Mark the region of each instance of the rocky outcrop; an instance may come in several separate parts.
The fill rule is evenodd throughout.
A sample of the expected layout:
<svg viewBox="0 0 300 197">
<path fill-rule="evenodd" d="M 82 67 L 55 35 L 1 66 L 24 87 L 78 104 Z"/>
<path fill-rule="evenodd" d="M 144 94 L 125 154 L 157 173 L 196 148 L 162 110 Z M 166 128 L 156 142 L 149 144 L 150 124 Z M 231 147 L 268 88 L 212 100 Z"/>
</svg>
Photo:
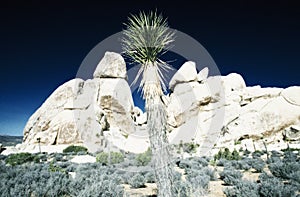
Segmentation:
<svg viewBox="0 0 300 197">
<path fill-rule="evenodd" d="M 173 90 L 176 85 L 182 83 L 190 82 L 192 81 L 196 81 L 197 79 L 197 75 L 196 66 L 195 62 L 189 61 L 185 63 L 181 66 L 181 67 L 174 75 L 170 81 L 169 84 L 169 89 L 172 90 Z"/>
<path fill-rule="evenodd" d="M 229 147 L 231 149 L 246 148 L 253 151 L 256 149 L 265 149 L 265 145 L 278 149 L 286 148 L 288 142 L 292 146 L 299 146 L 300 109 L 299 103 L 300 95 L 300 87 L 290 87 L 285 89 L 279 88 L 262 88 L 259 86 L 247 87 L 241 75 L 234 73 L 225 76 L 219 76 L 209 77 L 203 81 L 183 82 L 175 84 L 173 88 L 174 90 L 170 95 L 170 103 L 167 107 L 169 122 L 173 129 L 169 136 L 170 141 L 174 143 L 194 141 L 200 145 L 199 154 L 205 155 L 211 150 L 215 148 Z"/>
<path fill-rule="evenodd" d="M 34 114 L 30 118 L 25 127 L 23 142 L 24 145 L 36 144 L 39 137 L 41 145 L 76 144 L 83 144 L 87 146 L 90 151 L 96 151 L 102 149 L 105 144 L 104 131 L 108 131 L 112 128 L 117 128 L 121 135 L 126 135 L 135 132 L 134 123 L 131 117 L 131 112 L 133 109 L 133 100 L 131 95 L 130 88 L 126 80 L 126 66 L 123 58 L 118 53 L 107 52 L 99 64 L 94 74 L 94 79 L 90 79 L 86 81 L 79 79 L 74 79 L 67 82 L 62 85 L 56 90 L 52 94 Z"/>
<path fill-rule="evenodd" d="M 204 68 L 197 75 L 196 64 L 190 61 L 183 64 L 181 68 L 175 73 L 169 84 L 170 94 L 161 97 L 162 101 L 166 107 L 169 127 L 168 134 L 170 143 L 193 142 L 200 144 L 198 155 L 206 155 L 225 146 L 231 149 L 246 148 L 251 151 L 258 149 L 264 149 L 266 145 L 271 149 L 277 149 L 286 148 L 288 142 L 290 147 L 299 146 L 300 137 L 300 87 L 296 86 L 287 88 L 263 88 L 259 86 L 247 87 L 242 75 L 234 73 L 223 76 L 208 76 L 208 68 Z M 29 147 L 37 144 L 38 137 L 42 146 L 52 145 L 83 144 L 93 151 L 115 148 L 137 153 L 145 151 L 149 145 L 149 140 L 146 129 L 147 119 L 147 114 L 134 105 L 129 85 L 126 80 L 127 75 L 125 62 L 121 55 L 111 52 L 106 52 L 103 58 L 98 65 L 94 73 L 94 78 L 89 80 L 75 79 L 68 81 L 55 90 L 43 104 L 29 119 L 24 130 L 23 146 Z"/>
</svg>

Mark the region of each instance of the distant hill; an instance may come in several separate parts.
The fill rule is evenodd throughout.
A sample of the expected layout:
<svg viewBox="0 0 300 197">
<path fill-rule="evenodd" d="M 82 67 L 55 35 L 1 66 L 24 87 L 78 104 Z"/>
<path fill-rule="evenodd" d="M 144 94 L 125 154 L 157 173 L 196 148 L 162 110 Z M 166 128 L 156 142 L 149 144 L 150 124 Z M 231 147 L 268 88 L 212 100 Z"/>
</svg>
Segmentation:
<svg viewBox="0 0 300 197">
<path fill-rule="evenodd" d="M 17 144 L 22 143 L 23 137 L 24 136 L 14 136 L 4 135 L 0 135 L 0 143 L 4 146 L 15 146 Z"/>
</svg>

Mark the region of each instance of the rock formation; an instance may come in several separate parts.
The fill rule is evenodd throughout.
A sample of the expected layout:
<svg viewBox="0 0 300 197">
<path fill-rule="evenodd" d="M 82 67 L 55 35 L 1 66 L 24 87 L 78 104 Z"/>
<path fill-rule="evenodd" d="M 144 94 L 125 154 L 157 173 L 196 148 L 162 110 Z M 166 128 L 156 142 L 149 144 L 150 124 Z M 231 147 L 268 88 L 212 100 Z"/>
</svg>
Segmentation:
<svg viewBox="0 0 300 197">
<path fill-rule="evenodd" d="M 163 101 L 167 108 L 169 128 L 169 139 L 171 143 L 189 142 L 193 141 L 201 145 L 198 154 L 207 154 L 211 149 L 224 147 L 237 148 L 245 148 L 249 150 L 264 149 L 264 144 L 276 149 L 285 148 L 288 142 L 291 146 L 299 146 L 300 134 L 300 87 L 278 88 L 263 88 L 259 86 L 247 87 L 241 75 L 234 73 L 224 76 L 208 76 L 209 68 L 205 68 L 197 74 L 195 62 L 188 61 L 176 72 L 169 84 L 170 94 L 162 97 Z M 119 54 L 107 51 L 94 72 L 94 78 L 85 81 L 81 79 L 74 79 L 65 83 L 55 90 L 39 109 L 31 116 L 24 130 L 23 147 L 38 143 L 36 138 L 40 138 L 40 144 L 45 145 L 81 144 L 88 147 L 90 151 L 97 151 L 105 149 L 111 145 L 132 152 L 142 152 L 146 150 L 149 142 L 145 128 L 147 121 L 147 115 L 140 109 L 134 106 L 130 89 L 127 80 L 126 65 L 124 60 Z"/>
<path fill-rule="evenodd" d="M 129 85 L 126 81 L 126 65 L 124 59 L 118 53 L 107 52 L 97 67 L 94 73 L 94 78 L 86 81 L 79 79 L 74 79 L 65 83 L 58 88 L 30 118 L 25 127 L 24 132 L 23 144 L 36 144 L 39 137 L 42 145 L 73 144 L 83 144 L 88 147 L 90 151 L 96 151 L 101 149 L 105 143 L 104 134 L 103 132 L 112 128 L 117 129 L 121 136 L 135 132 L 134 123 L 131 117 L 131 113 L 134 107 Z"/>
</svg>

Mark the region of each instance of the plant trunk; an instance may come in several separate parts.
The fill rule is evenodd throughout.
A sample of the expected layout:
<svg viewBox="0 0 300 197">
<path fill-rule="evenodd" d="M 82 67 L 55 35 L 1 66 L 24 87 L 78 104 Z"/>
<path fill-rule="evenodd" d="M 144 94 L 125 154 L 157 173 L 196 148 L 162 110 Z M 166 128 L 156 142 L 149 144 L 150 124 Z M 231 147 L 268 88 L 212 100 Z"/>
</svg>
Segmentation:
<svg viewBox="0 0 300 197">
<path fill-rule="evenodd" d="M 172 167 L 171 158 L 168 141 L 166 133 L 167 129 L 167 116 L 166 112 L 165 107 L 161 100 L 162 92 L 157 70 L 154 64 L 152 64 L 143 72 L 146 72 L 147 77 L 145 77 L 144 86 L 144 96 L 146 100 L 147 122 L 147 130 L 150 138 L 150 142 L 152 153 L 152 157 L 154 161 L 154 167 L 157 186 L 158 192 L 158 197 L 172 197 L 172 187 L 173 180 L 172 171 Z"/>
</svg>

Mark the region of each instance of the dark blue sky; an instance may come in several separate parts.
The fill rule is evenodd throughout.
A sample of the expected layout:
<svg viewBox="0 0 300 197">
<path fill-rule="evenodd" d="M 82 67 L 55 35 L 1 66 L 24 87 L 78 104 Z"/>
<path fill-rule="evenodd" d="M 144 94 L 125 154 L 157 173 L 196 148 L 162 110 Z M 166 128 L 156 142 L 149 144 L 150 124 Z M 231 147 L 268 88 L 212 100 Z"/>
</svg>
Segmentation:
<svg viewBox="0 0 300 197">
<path fill-rule="evenodd" d="M 292 1 L 238 1 L 208 1 L 204 3 L 195 3 L 188 1 L 165 3 L 161 1 L 131 1 L 126 4 L 116 1 L 111 1 L 106 3 L 90 1 L 62 1 L 2 1 L 0 7 L 0 62 L 1 66 L 0 83 L 0 134 L 21 135 L 27 119 L 59 85 L 75 77 L 80 64 L 92 48 L 107 37 L 122 30 L 123 24 L 130 13 L 136 13 L 140 10 L 151 10 L 156 9 L 162 12 L 168 19 L 170 27 L 190 35 L 203 45 L 214 59 L 223 75 L 233 72 L 241 73 L 248 85 L 276 86 L 285 87 L 293 85 L 300 85 L 299 75 L 300 17 L 299 6 Z"/>
</svg>

